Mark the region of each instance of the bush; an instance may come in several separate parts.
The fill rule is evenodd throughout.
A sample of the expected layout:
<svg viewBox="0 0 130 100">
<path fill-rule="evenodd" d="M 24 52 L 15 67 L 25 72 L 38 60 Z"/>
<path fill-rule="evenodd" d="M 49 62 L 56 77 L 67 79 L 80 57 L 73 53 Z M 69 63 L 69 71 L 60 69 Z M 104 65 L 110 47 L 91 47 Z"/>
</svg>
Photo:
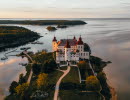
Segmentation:
<svg viewBox="0 0 130 100">
<path fill-rule="evenodd" d="M 81 69 L 86 69 L 87 65 L 88 64 L 84 61 L 80 61 L 78 64 L 78 67 Z"/>
<path fill-rule="evenodd" d="M 18 85 L 19 84 L 15 81 L 14 80 L 11 84 L 10 88 L 9 86 L 9 91 L 11 94 L 15 93 L 15 89 Z"/>
<path fill-rule="evenodd" d="M 100 91 L 101 89 L 100 83 L 96 76 L 89 76 L 86 80 L 86 86 L 87 90 L 92 91 Z"/>
<path fill-rule="evenodd" d="M 35 64 L 37 63 L 33 64 L 32 69 L 34 74 L 37 75 L 41 72 L 41 66 L 43 65 L 39 64 Z"/>
<path fill-rule="evenodd" d="M 43 72 L 46 73 L 50 73 L 54 71 L 57 67 L 57 65 L 55 61 L 53 60 L 51 60 L 47 61 L 49 60 L 45 61 L 44 67 L 43 68 Z"/>
<path fill-rule="evenodd" d="M 19 78 L 19 84 L 25 83 L 26 81 L 22 73 L 21 75 L 20 73 Z"/>
<path fill-rule="evenodd" d="M 24 83 L 20 85 L 18 85 L 15 89 L 15 90 L 17 94 L 18 95 L 19 95 L 23 96 L 26 90 L 28 89 L 29 85 L 28 83 Z"/>
<path fill-rule="evenodd" d="M 37 84 L 38 89 L 39 88 L 43 87 L 47 85 L 47 81 L 48 75 L 44 73 L 42 73 L 38 75 L 38 78 L 36 82 Z"/>
</svg>

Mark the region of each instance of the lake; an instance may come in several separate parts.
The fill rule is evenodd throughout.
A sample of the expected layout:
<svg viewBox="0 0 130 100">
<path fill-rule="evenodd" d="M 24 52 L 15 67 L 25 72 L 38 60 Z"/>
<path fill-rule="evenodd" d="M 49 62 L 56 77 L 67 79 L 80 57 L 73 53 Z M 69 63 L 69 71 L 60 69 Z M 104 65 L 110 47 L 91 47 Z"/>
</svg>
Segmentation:
<svg viewBox="0 0 130 100">
<path fill-rule="evenodd" d="M 31 51 L 37 52 L 39 50 L 46 49 L 51 52 L 51 45 L 54 34 L 57 38 L 57 40 L 62 39 L 71 38 L 75 35 L 77 39 L 81 35 L 83 39 L 83 41 L 89 44 L 93 53 L 91 54 L 99 57 L 106 61 L 111 61 L 112 63 L 107 66 L 104 70 L 107 75 L 108 79 L 112 86 L 116 89 L 118 97 L 118 100 L 130 100 L 130 72 L 130 20 L 128 19 L 100 19 L 81 19 L 88 23 L 89 24 L 83 25 L 71 26 L 65 29 L 59 29 L 53 32 L 48 32 L 46 29 L 47 26 L 43 26 L 23 25 L 15 25 L 18 26 L 22 26 L 31 30 L 37 32 L 42 36 L 44 36 L 37 41 L 44 42 L 44 44 L 42 45 L 26 44 L 26 45 L 11 49 L 5 52 L 0 52 L 0 58 L 4 56 L 4 53 L 8 52 L 16 48 L 19 52 L 21 47 L 31 47 Z M 8 94 L 8 88 L 10 84 L 13 80 L 18 80 L 19 74 L 21 73 L 25 73 L 25 68 L 22 66 L 18 64 L 23 62 L 27 64 L 27 59 L 25 58 L 23 59 L 19 57 L 10 56 L 6 61 L 0 61 L 0 97 L 1 97 Z M 17 54 L 19 53 L 17 52 L 12 52 L 14 53 L 10 53 L 10 55 Z"/>
</svg>

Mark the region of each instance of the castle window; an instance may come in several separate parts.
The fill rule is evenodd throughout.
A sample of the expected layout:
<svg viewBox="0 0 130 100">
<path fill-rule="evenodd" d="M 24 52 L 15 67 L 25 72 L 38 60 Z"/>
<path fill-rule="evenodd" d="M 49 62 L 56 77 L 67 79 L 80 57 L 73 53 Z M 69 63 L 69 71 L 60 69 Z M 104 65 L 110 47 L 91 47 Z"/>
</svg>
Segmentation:
<svg viewBox="0 0 130 100">
<path fill-rule="evenodd" d="M 82 57 L 82 52 L 81 55 Z"/>
</svg>

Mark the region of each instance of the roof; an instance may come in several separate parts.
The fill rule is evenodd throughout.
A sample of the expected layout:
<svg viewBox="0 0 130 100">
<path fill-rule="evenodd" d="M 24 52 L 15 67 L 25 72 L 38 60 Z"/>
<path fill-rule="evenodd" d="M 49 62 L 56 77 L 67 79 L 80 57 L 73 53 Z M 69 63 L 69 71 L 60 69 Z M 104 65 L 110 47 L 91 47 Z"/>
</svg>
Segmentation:
<svg viewBox="0 0 130 100">
<path fill-rule="evenodd" d="M 58 46 L 65 46 L 67 42 L 67 40 L 68 40 L 70 46 L 75 46 L 77 44 L 77 40 L 71 39 L 61 39 L 58 43 Z"/>
</svg>

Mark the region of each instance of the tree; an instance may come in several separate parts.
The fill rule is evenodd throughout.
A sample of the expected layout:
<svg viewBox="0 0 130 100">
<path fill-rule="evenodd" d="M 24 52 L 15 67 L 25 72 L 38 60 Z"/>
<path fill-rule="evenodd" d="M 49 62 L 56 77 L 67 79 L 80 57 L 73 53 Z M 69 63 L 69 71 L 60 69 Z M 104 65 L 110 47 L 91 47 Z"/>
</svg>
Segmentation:
<svg viewBox="0 0 130 100">
<path fill-rule="evenodd" d="M 87 90 L 92 91 L 100 91 L 101 89 L 100 83 L 96 76 L 90 76 L 86 78 L 86 86 Z"/>
<path fill-rule="evenodd" d="M 56 62 L 52 59 L 51 60 L 47 61 L 49 60 L 45 61 L 45 63 L 43 68 L 43 72 L 46 73 L 50 73 L 54 71 L 57 67 L 57 66 Z"/>
<path fill-rule="evenodd" d="M 35 62 L 32 66 L 33 73 L 37 75 L 41 72 L 41 64 L 37 64 Z"/>
<path fill-rule="evenodd" d="M 19 77 L 19 84 L 25 83 L 26 81 L 23 74 L 20 74 Z"/>
<path fill-rule="evenodd" d="M 38 78 L 36 82 L 37 84 L 38 89 L 39 88 L 43 87 L 47 85 L 47 81 L 48 75 L 44 73 L 42 73 L 38 75 Z"/>
<path fill-rule="evenodd" d="M 17 94 L 18 95 L 22 95 L 22 97 L 27 89 L 28 89 L 29 85 L 28 83 L 24 83 L 19 85 L 15 88 L 15 90 Z"/>
<path fill-rule="evenodd" d="M 81 69 L 86 69 L 87 65 L 88 64 L 84 61 L 80 61 L 78 64 L 78 67 Z"/>
<path fill-rule="evenodd" d="M 15 93 L 15 89 L 18 85 L 19 84 L 15 81 L 14 80 L 11 84 L 10 88 L 9 86 L 9 91 L 11 94 Z"/>
<path fill-rule="evenodd" d="M 100 81 L 100 83 L 106 83 L 107 77 L 106 79 L 106 74 L 102 72 L 99 72 L 97 75 L 97 77 Z"/>
</svg>

